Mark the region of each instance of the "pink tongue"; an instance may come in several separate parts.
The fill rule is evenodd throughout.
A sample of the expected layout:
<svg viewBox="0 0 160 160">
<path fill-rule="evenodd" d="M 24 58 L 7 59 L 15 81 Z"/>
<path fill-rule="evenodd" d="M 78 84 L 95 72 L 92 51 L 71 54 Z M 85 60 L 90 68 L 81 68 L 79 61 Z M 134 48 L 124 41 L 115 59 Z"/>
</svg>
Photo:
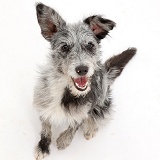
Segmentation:
<svg viewBox="0 0 160 160">
<path fill-rule="evenodd" d="M 87 81 L 87 77 L 79 77 L 81 78 L 74 79 L 75 83 L 77 83 L 79 87 L 84 87 L 86 85 Z"/>
</svg>

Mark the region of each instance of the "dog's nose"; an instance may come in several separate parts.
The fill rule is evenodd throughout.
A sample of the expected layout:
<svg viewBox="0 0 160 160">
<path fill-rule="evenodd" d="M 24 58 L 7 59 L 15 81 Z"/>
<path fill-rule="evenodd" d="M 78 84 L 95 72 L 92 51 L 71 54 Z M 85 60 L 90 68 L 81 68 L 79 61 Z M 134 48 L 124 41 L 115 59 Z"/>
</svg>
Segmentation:
<svg viewBox="0 0 160 160">
<path fill-rule="evenodd" d="M 75 69 L 77 74 L 81 76 L 83 76 L 87 74 L 88 72 L 88 67 L 86 66 L 81 65 L 81 66 L 76 67 Z"/>
</svg>

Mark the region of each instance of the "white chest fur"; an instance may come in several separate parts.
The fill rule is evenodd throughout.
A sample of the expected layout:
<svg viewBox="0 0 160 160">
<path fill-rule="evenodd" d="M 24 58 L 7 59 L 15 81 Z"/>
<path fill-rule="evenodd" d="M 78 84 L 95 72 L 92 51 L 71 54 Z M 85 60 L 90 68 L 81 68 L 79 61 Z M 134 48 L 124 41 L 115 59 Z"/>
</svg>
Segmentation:
<svg viewBox="0 0 160 160">
<path fill-rule="evenodd" d="M 64 79 L 57 79 L 59 80 L 54 79 L 48 88 L 47 90 L 45 87 L 45 90 L 39 88 L 38 92 L 44 93 L 45 94 L 41 96 L 42 103 L 44 103 L 42 99 L 47 99 L 51 100 L 44 106 L 41 106 L 41 103 L 36 104 L 36 107 L 39 113 L 39 115 L 42 119 L 47 120 L 48 120 L 52 123 L 57 124 L 55 125 L 60 125 L 67 122 L 68 123 L 71 125 L 76 121 L 77 123 L 81 123 L 83 119 L 87 117 L 88 116 L 89 104 L 84 106 L 79 106 L 79 107 L 78 111 L 75 106 L 70 106 L 71 109 L 68 112 L 65 108 L 61 103 L 67 83 Z M 47 92 L 45 93 L 43 92 Z"/>
</svg>

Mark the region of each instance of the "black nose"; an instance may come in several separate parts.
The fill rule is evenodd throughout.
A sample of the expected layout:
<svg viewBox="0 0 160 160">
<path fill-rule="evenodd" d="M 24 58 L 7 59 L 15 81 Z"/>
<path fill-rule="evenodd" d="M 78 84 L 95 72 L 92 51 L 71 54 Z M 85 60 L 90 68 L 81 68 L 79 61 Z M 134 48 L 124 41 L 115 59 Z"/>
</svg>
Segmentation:
<svg viewBox="0 0 160 160">
<path fill-rule="evenodd" d="M 81 65 L 81 66 L 76 67 L 76 69 L 75 69 L 77 74 L 81 76 L 83 76 L 87 74 L 88 72 L 88 67 L 86 66 Z"/>
</svg>

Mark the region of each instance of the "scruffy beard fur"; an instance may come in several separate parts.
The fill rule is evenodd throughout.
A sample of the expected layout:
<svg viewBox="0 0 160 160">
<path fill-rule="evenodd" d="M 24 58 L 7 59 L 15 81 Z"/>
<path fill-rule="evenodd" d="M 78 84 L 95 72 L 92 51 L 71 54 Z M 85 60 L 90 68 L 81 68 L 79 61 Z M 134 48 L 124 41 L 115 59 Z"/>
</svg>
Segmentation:
<svg viewBox="0 0 160 160">
<path fill-rule="evenodd" d="M 51 129 L 52 123 L 59 125 L 68 122 L 68 129 L 61 133 L 57 141 L 57 149 L 64 149 L 69 146 L 77 130 L 81 127 L 84 133 L 84 137 L 88 140 L 95 136 L 100 126 L 105 123 L 108 116 L 108 113 L 112 105 L 111 93 L 111 89 L 110 87 L 114 81 L 121 73 L 126 65 L 136 53 L 136 48 L 130 48 L 120 54 L 114 56 L 109 59 L 103 64 L 101 63 L 100 58 L 101 55 L 100 50 L 100 41 L 108 35 L 109 31 L 115 27 L 115 22 L 97 15 L 92 16 L 76 24 L 67 24 L 55 10 L 39 2 L 36 6 L 37 16 L 38 22 L 40 26 L 42 35 L 46 40 L 50 42 L 51 48 L 47 64 L 40 69 L 40 77 L 35 88 L 34 97 L 34 105 L 38 112 L 42 125 L 41 138 L 36 148 L 35 156 L 36 160 L 40 160 L 50 153 L 49 147 L 51 143 L 52 135 Z"/>
</svg>

